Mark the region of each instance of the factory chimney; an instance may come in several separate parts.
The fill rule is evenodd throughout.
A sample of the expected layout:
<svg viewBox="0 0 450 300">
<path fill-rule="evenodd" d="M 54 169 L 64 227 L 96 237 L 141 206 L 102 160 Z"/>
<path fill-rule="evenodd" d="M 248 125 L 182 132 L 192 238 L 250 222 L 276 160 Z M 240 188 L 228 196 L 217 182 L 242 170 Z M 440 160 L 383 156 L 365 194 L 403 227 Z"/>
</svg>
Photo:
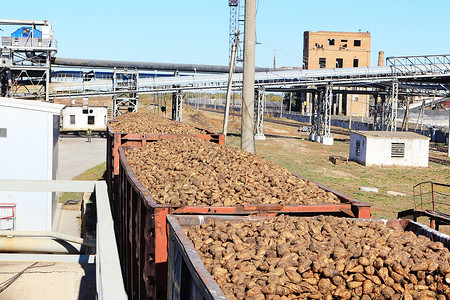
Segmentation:
<svg viewBox="0 0 450 300">
<path fill-rule="evenodd" d="M 379 51 L 378 56 L 378 66 L 384 66 L 384 51 Z"/>
</svg>

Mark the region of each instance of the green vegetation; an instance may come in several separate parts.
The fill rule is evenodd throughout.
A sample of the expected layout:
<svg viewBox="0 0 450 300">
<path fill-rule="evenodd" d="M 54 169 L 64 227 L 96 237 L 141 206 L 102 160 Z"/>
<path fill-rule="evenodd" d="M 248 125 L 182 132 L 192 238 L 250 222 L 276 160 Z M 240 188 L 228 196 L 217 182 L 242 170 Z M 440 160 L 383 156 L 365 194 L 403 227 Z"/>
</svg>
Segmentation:
<svg viewBox="0 0 450 300">
<path fill-rule="evenodd" d="M 332 147 L 304 140 L 292 139 L 270 139 L 257 142 L 257 153 L 297 174 L 304 176 L 361 201 L 367 202 L 373 205 L 371 210 L 373 217 L 391 219 L 397 217 L 397 212 L 414 207 L 412 187 L 418 183 L 428 181 L 443 183 L 450 183 L 450 167 L 432 163 L 426 168 L 392 167 L 372 166 L 366 167 L 353 162 L 337 165 L 332 164 L 329 160 L 329 155 L 341 156 L 349 153 L 349 144 L 342 142 L 336 141 Z M 358 191 L 363 186 L 378 188 L 379 193 L 370 193 Z M 406 194 L 406 197 L 398 196 L 390 196 L 386 191 L 393 191 Z M 441 212 L 450 213 L 449 206 L 440 206 Z"/>
<path fill-rule="evenodd" d="M 72 180 L 88 181 L 92 181 L 105 180 L 104 175 L 105 175 L 106 167 L 106 162 L 92 168 L 73 178 Z M 60 194 L 59 201 L 60 203 L 64 203 L 68 200 L 73 199 L 81 199 L 84 193 L 66 192 L 61 195 Z"/>
</svg>

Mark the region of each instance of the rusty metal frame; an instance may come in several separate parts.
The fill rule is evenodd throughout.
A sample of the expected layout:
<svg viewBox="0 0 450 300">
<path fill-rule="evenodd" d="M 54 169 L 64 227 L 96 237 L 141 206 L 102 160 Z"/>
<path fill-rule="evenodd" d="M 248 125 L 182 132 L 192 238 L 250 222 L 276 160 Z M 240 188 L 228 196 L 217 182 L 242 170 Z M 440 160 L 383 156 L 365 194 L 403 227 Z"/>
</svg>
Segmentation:
<svg viewBox="0 0 450 300">
<path fill-rule="evenodd" d="M 200 297 L 205 300 L 226 300 L 226 297 L 218 285 L 207 270 L 196 251 L 194 246 L 187 236 L 183 232 L 182 228 L 174 217 L 168 215 L 167 220 L 169 231 L 169 257 L 168 268 L 169 272 L 168 277 L 168 299 L 180 299 L 182 295 L 185 297 L 193 297 L 192 293 L 194 292 L 196 297 Z M 175 278 L 176 274 L 180 278 Z M 176 284 L 182 282 L 184 284 Z"/>
</svg>

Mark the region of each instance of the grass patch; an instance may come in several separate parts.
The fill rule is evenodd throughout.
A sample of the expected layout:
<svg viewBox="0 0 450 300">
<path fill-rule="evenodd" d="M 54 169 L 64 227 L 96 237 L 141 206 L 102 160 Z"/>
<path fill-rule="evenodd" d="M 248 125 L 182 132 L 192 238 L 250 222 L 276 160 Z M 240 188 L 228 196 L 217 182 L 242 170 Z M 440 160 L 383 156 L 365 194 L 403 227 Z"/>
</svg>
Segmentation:
<svg viewBox="0 0 450 300">
<path fill-rule="evenodd" d="M 311 180 L 319 182 L 329 187 L 361 201 L 373 204 L 371 211 L 374 218 L 396 219 L 399 211 L 414 207 L 412 187 L 418 183 L 428 181 L 443 183 L 450 183 L 450 167 L 432 163 L 426 168 L 402 167 L 363 166 L 353 162 L 346 164 L 334 165 L 329 160 L 329 155 L 345 155 L 349 153 L 349 143 L 335 141 L 334 146 L 329 146 L 304 140 L 292 139 L 270 138 L 265 141 L 257 141 L 257 153 L 297 174 L 304 176 Z M 358 190 L 363 186 L 378 188 L 379 193 L 363 192 Z M 387 191 L 394 191 L 404 193 L 407 197 L 387 195 Z M 441 206 L 443 213 L 450 213 L 449 206 Z"/>
<path fill-rule="evenodd" d="M 72 180 L 85 181 L 94 181 L 105 180 L 104 175 L 105 175 L 106 167 L 106 162 L 89 169 L 73 178 Z M 64 203 L 68 200 L 75 199 L 81 199 L 83 195 L 83 193 L 70 192 L 66 192 L 59 196 L 59 203 Z"/>
</svg>

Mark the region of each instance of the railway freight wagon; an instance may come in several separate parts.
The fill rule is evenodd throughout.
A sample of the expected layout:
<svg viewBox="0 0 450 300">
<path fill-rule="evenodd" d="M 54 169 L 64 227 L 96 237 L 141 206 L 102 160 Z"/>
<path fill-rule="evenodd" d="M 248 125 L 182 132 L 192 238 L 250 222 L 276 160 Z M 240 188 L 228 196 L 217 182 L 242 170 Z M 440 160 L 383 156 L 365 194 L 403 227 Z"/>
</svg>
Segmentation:
<svg viewBox="0 0 450 300">
<path fill-rule="evenodd" d="M 298 218 L 285 216 L 281 217 L 206 216 L 201 215 L 167 215 L 169 235 L 168 299 L 203 299 L 207 300 L 242 299 L 247 296 L 253 299 L 267 299 L 284 296 L 288 299 L 349 299 L 353 296 L 363 299 L 448 299 L 450 268 L 450 237 L 421 224 L 408 220 L 367 220 L 330 217 Z M 387 242 L 380 245 L 377 240 Z"/>
<path fill-rule="evenodd" d="M 196 214 L 206 216 L 214 215 L 229 216 L 251 215 L 256 216 L 274 216 L 284 214 L 300 216 L 328 215 L 364 218 L 370 218 L 370 205 L 351 198 L 345 195 L 296 175 L 257 156 L 238 149 L 222 146 L 191 137 L 181 137 L 174 139 L 157 141 L 142 147 L 119 147 L 120 164 L 117 201 L 117 218 L 119 251 L 128 294 L 133 299 L 166 299 L 167 295 L 168 248 L 167 215 L 185 215 Z M 236 173 L 228 173 L 224 167 L 229 160 L 234 160 L 234 166 L 226 166 Z M 266 187 L 261 191 L 244 189 L 250 185 Z M 299 192 L 311 198 L 304 201 L 295 200 Z M 167 177 L 166 173 L 182 176 L 178 179 Z M 163 184 L 168 184 L 159 191 L 152 190 Z M 284 193 L 284 198 L 277 198 L 279 193 Z M 194 165 L 194 169 L 183 169 Z M 275 199 L 275 203 L 265 200 Z M 154 174 L 146 173 L 152 169 Z M 278 180 L 277 171 L 281 174 Z M 259 185 L 258 180 L 265 183 Z M 189 180 L 185 182 L 182 177 Z"/>
<path fill-rule="evenodd" d="M 116 207 L 113 194 L 117 194 L 117 186 L 114 186 L 114 177 L 117 177 L 119 173 L 119 155 L 118 150 L 120 146 L 144 146 L 148 143 L 154 142 L 158 140 L 169 139 L 184 135 L 192 135 L 198 138 L 208 140 L 215 143 L 221 144 L 225 144 L 225 138 L 223 134 L 214 133 L 208 130 L 197 128 L 161 117 L 152 113 L 129 113 L 116 117 L 113 121 L 109 121 L 107 125 L 107 142 L 106 175 L 106 179 L 108 186 L 109 197 L 112 202 L 112 208 L 115 213 Z"/>
</svg>

